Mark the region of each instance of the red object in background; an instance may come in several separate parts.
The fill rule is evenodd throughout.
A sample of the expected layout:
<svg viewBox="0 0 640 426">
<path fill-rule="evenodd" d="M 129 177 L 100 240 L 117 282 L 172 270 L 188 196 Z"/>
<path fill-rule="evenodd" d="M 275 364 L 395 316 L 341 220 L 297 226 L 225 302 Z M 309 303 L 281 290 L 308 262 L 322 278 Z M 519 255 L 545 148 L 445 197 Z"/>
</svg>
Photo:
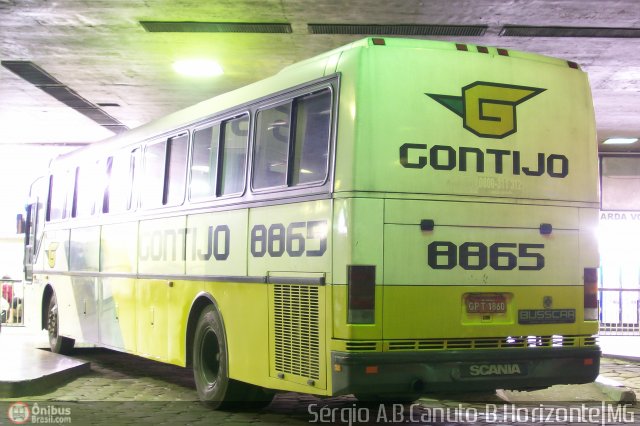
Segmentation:
<svg viewBox="0 0 640 426">
<path fill-rule="evenodd" d="M 11 304 L 13 296 L 13 287 L 11 283 L 6 283 L 2 285 L 2 297 L 10 304 Z"/>
</svg>

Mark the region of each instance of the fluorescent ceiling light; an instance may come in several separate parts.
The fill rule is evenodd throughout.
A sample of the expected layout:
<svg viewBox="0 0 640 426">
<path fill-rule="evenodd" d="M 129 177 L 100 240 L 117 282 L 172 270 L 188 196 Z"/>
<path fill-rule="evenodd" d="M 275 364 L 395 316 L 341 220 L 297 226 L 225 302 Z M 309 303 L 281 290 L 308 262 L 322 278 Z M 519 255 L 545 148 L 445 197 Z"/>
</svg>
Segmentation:
<svg viewBox="0 0 640 426">
<path fill-rule="evenodd" d="M 611 145 L 616 144 L 632 144 L 638 141 L 638 138 L 609 138 L 604 141 L 603 144 Z"/>
<path fill-rule="evenodd" d="M 211 77 L 221 75 L 224 73 L 222 68 L 216 61 L 204 59 L 188 59 L 184 60 L 179 60 L 173 63 L 173 69 L 179 74 L 191 77 Z"/>
</svg>

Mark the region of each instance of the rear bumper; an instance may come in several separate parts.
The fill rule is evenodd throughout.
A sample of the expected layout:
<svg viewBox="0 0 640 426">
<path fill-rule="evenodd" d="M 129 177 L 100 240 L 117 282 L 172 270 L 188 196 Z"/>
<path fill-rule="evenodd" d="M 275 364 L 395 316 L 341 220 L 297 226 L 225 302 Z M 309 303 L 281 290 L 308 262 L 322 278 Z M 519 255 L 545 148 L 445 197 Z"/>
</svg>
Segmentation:
<svg viewBox="0 0 640 426">
<path fill-rule="evenodd" d="M 499 389 L 525 389 L 546 387 L 557 384 L 575 384 L 592 382 L 598 377 L 601 352 L 598 346 L 586 348 L 551 348 L 422 352 L 364 353 L 332 352 L 332 394 L 339 395 L 355 393 L 384 395 L 429 392 L 479 391 Z"/>
</svg>

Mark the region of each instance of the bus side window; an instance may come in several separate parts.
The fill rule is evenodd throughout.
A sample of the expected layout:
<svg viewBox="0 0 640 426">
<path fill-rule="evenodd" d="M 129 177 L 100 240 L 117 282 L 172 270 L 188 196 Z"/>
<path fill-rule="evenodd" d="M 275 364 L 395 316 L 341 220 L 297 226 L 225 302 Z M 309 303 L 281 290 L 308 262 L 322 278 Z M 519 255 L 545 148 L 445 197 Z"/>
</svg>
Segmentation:
<svg viewBox="0 0 640 426">
<path fill-rule="evenodd" d="M 287 103 L 259 111 L 257 117 L 257 127 L 253 167 L 253 188 L 260 189 L 287 185 L 287 178 L 291 114 L 291 101 Z"/>
<path fill-rule="evenodd" d="M 75 180 L 75 194 L 73 200 L 72 217 L 86 217 L 95 214 L 96 195 L 99 191 L 96 185 L 100 180 L 98 175 L 99 167 L 98 162 L 81 166 L 76 169 Z"/>
<path fill-rule="evenodd" d="M 328 166 L 331 113 L 331 92 L 328 88 L 317 92 L 295 98 L 294 100 L 271 108 L 260 110 L 257 116 L 257 124 L 253 176 L 253 189 L 303 185 L 323 182 L 327 176 Z"/>
<path fill-rule="evenodd" d="M 105 194 L 103 208 L 103 213 L 120 213 L 129 210 L 131 206 L 132 190 L 132 169 L 131 152 L 118 152 L 115 156 L 107 158 L 107 184 L 105 190 Z"/>
<path fill-rule="evenodd" d="M 64 219 L 68 217 L 68 205 L 67 200 L 73 184 L 72 173 L 68 171 L 55 173 L 50 177 L 49 199 L 47 213 L 47 221 L 54 221 Z"/>
<path fill-rule="evenodd" d="M 140 179 L 143 171 L 142 166 L 141 148 L 136 148 L 131 151 L 130 156 L 130 163 L 132 180 L 131 195 L 128 205 L 128 210 L 134 210 L 137 208 L 140 190 Z"/>
<path fill-rule="evenodd" d="M 144 170 L 140 192 L 141 201 L 143 207 L 148 208 L 158 207 L 162 205 L 164 189 L 165 163 L 166 149 L 166 141 L 162 141 L 147 146 L 144 153 Z"/>
<path fill-rule="evenodd" d="M 293 163 L 291 184 L 294 185 L 323 182 L 327 175 L 329 148 L 330 125 L 331 119 L 331 92 L 328 88 L 319 92 L 305 96 L 296 99 L 295 106 L 296 117 L 295 142 L 293 153 Z"/>
<path fill-rule="evenodd" d="M 218 151 L 220 132 L 220 125 L 218 124 L 195 131 L 193 139 L 191 170 L 190 197 L 193 199 L 212 197 L 216 196 L 216 183 L 218 163 Z"/>
<path fill-rule="evenodd" d="M 181 205 L 184 199 L 186 188 L 186 179 L 188 148 L 188 134 L 184 134 L 169 139 L 167 146 L 167 168 L 165 176 L 166 182 L 166 190 L 164 191 L 163 202 L 164 205 Z"/>
<path fill-rule="evenodd" d="M 222 142 L 219 150 L 222 157 L 220 163 L 218 171 L 218 195 L 238 194 L 243 192 L 245 181 L 245 175 L 247 156 L 247 151 L 249 118 L 247 114 L 243 116 L 222 123 Z"/>
</svg>

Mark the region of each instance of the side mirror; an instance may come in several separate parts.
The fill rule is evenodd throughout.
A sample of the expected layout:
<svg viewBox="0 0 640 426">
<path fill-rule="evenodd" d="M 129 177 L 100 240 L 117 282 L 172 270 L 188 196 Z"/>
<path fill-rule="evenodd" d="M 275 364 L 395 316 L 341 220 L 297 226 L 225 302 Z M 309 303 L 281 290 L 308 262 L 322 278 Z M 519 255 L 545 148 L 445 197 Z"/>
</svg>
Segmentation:
<svg viewBox="0 0 640 426">
<path fill-rule="evenodd" d="M 25 234 L 25 229 L 26 225 L 25 220 L 22 214 L 18 214 L 16 218 L 16 233 L 19 234 Z"/>
</svg>

